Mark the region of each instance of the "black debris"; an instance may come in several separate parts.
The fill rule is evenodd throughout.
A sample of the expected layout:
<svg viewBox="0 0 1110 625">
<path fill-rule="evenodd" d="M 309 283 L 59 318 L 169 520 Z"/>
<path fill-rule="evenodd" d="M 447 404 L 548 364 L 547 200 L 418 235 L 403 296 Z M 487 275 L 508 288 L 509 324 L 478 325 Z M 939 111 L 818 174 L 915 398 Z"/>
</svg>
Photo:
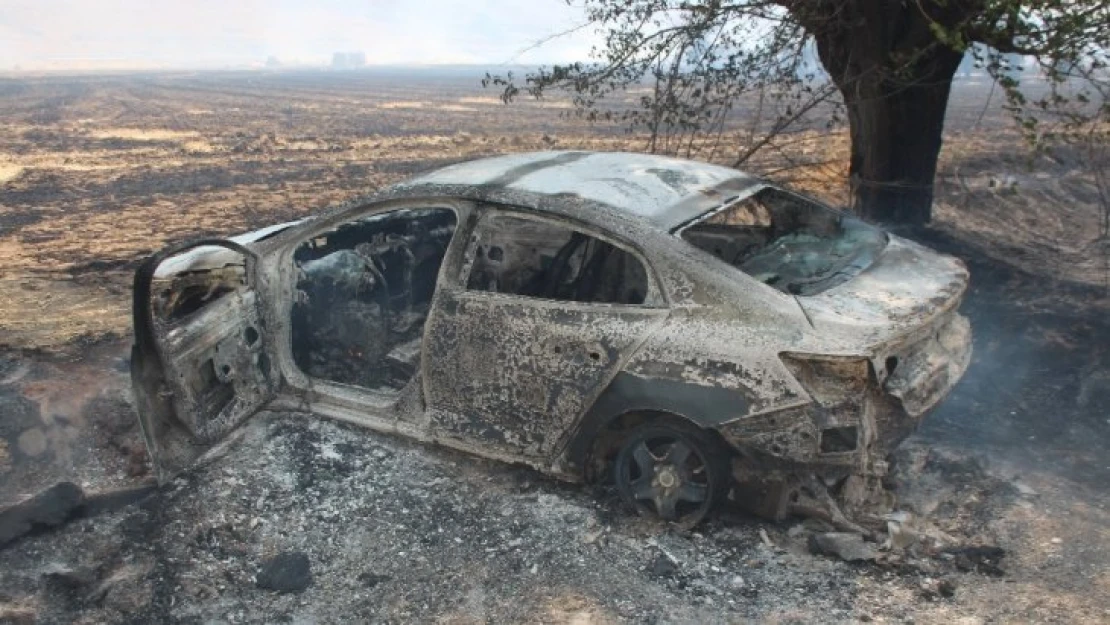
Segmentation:
<svg viewBox="0 0 1110 625">
<path fill-rule="evenodd" d="M 661 553 L 655 558 L 649 570 L 653 576 L 663 578 L 672 578 L 678 575 L 678 566 L 672 559 L 665 554 Z"/>
<path fill-rule="evenodd" d="M 946 551 L 955 556 L 954 564 L 960 570 L 966 572 L 977 572 L 998 577 L 1005 575 L 1005 571 L 1000 566 L 1000 562 L 1006 553 L 1002 548 L 994 546 L 971 546 L 967 547 L 958 547 Z"/>
<path fill-rule="evenodd" d="M 298 593 L 306 589 L 312 582 L 309 558 L 304 552 L 283 552 L 264 562 L 262 569 L 257 576 L 256 581 L 258 587 L 283 593 Z"/>
<path fill-rule="evenodd" d="M 30 498 L 0 511 L 0 547 L 5 544 L 35 529 L 47 527 L 56 527 L 68 520 L 84 504 L 84 491 L 73 482 L 60 482 Z"/>
</svg>

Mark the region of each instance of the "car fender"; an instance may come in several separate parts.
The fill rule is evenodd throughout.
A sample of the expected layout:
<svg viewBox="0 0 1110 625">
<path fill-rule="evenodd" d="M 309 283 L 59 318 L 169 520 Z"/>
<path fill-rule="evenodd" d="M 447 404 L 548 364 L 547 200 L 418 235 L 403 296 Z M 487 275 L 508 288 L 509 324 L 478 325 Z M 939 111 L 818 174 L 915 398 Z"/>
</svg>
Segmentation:
<svg viewBox="0 0 1110 625">
<path fill-rule="evenodd" d="M 575 473 L 584 469 L 595 438 L 618 418 L 628 414 L 647 412 L 665 413 L 686 419 L 698 427 L 712 428 L 747 412 L 751 404 L 750 394 L 745 389 L 703 385 L 668 377 L 653 377 L 629 370 L 619 372 L 594 402 L 579 423 L 563 454 L 564 460 Z"/>
</svg>

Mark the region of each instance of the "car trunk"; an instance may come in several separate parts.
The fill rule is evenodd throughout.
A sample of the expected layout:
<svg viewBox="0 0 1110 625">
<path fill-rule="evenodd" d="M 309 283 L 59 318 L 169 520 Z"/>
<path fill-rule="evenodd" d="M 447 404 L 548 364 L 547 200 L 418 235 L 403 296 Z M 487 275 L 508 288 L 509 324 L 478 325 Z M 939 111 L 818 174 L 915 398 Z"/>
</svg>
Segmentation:
<svg viewBox="0 0 1110 625">
<path fill-rule="evenodd" d="M 800 306 L 815 319 L 828 319 L 838 325 L 849 324 L 879 340 L 891 340 L 929 323 L 957 306 L 968 284 L 969 272 L 959 259 L 934 252 L 920 245 L 892 235 L 888 243 L 865 269 L 839 285 L 815 295 L 798 298 Z"/>
<path fill-rule="evenodd" d="M 876 377 L 886 393 L 898 399 L 909 416 L 920 417 L 942 399 L 961 376 L 971 357 L 971 336 L 968 321 L 956 311 L 968 284 L 969 274 L 961 260 L 940 254 L 907 240 L 893 236 L 869 267 L 851 279 L 818 295 L 796 298 L 818 333 L 834 340 L 839 337 L 870 345 L 869 355 Z"/>
</svg>

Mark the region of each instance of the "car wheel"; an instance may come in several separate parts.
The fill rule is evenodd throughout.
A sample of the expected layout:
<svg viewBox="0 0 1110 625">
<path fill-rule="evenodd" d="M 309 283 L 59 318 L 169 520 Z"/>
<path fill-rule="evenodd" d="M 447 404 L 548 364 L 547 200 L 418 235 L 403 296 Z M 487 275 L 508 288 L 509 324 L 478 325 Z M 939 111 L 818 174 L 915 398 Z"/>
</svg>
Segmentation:
<svg viewBox="0 0 1110 625">
<path fill-rule="evenodd" d="M 688 527 L 695 525 L 711 513 L 727 495 L 730 482 L 729 460 L 727 452 L 710 434 L 695 428 L 669 424 L 648 423 L 633 430 L 625 441 L 615 461 L 614 472 L 615 481 L 622 498 L 641 514 L 657 516 L 667 521 Z"/>
</svg>

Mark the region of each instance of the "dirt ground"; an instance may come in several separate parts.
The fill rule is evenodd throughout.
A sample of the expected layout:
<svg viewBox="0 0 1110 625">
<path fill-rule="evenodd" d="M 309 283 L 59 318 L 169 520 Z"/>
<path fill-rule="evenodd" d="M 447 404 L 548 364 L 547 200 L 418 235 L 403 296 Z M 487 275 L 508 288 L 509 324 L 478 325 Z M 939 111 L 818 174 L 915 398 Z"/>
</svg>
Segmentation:
<svg viewBox="0 0 1110 625">
<path fill-rule="evenodd" d="M 811 554 L 797 522 L 766 523 L 734 511 L 690 534 L 631 516 L 608 489 L 562 485 L 534 473 L 298 415 L 264 415 L 248 424 L 226 453 L 132 506 L 117 506 L 0 547 L 0 622 L 607 622 L 1105 622 L 1110 619 L 1110 460 L 1110 266 L 1098 243 L 1094 187 L 1076 153 L 1031 160 L 999 114 L 981 115 L 982 101 L 970 86 L 953 101 L 933 227 L 905 234 L 968 260 L 974 280 L 964 306 L 975 332 L 975 358 L 964 381 L 903 449 L 890 484 L 902 507 L 942 532 L 902 556 L 884 556 L 876 563 L 849 563 Z M 469 74 L 169 73 L 0 79 L 0 504 L 66 479 L 92 492 L 142 485 L 150 476 L 130 404 L 127 365 L 131 271 L 140 258 L 169 242 L 201 234 L 229 234 L 293 218 L 443 164 L 494 153 L 552 148 L 635 149 L 639 138 L 558 117 L 562 102 L 524 103 L 506 109 Z M 775 176 L 835 202 L 843 196 L 845 136 L 813 133 L 791 148 L 821 164 L 782 171 Z M 267 558 L 287 552 L 306 556 L 312 581 L 304 592 L 283 594 L 257 587 L 256 577 Z M 780 163 L 770 156 L 750 163 L 754 171 L 778 171 Z"/>
</svg>

